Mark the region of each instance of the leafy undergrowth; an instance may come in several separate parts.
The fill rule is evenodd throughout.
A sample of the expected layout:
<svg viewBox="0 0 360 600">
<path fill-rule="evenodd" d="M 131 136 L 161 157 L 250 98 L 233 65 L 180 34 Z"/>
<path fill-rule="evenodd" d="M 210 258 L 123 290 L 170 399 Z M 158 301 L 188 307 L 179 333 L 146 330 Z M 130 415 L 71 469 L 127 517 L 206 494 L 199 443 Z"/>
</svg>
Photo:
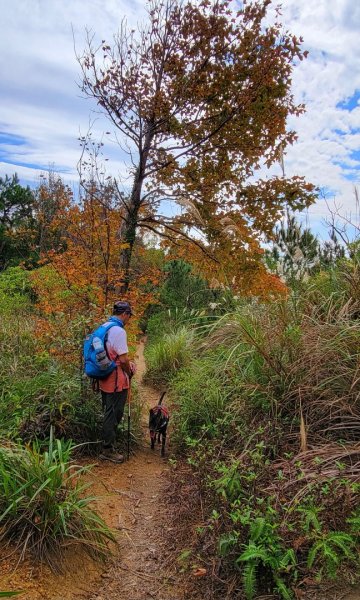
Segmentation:
<svg viewBox="0 0 360 600">
<path fill-rule="evenodd" d="M 81 342 L 83 334 L 79 324 L 71 323 L 67 325 L 74 338 L 72 342 L 77 348 L 77 358 L 75 362 L 65 342 L 63 342 L 63 357 L 52 354 L 50 345 L 40 341 L 37 329 L 37 315 L 28 293 L 28 282 L 29 274 L 18 267 L 0 275 L 0 355 L 0 438 L 25 443 L 40 440 L 46 444 L 52 428 L 55 437 L 73 440 L 77 445 L 77 453 L 96 455 L 101 447 L 102 405 L 100 393 L 94 393 L 89 380 L 83 376 L 80 358 Z M 135 446 L 141 434 L 140 421 L 141 409 L 135 384 L 132 396 L 132 442 Z M 127 433 L 119 428 L 118 442 L 121 447 L 126 445 Z M 58 346 L 62 343 L 62 332 L 59 327 Z"/>
<path fill-rule="evenodd" d="M 310 585 L 315 585 L 340 575 L 350 582 L 354 581 L 358 572 L 359 516 L 358 498 L 360 485 L 352 480 L 353 471 L 344 467 L 331 476 L 319 466 L 317 451 L 309 457 L 296 456 L 297 465 L 292 468 L 292 460 L 287 463 L 288 471 L 285 475 L 272 463 L 265 448 L 263 430 L 256 439 L 243 453 L 235 457 L 233 452 L 219 451 L 219 444 L 205 439 L 190 454 L 186 466 L 181 460 L 174 470 L 174 497 L 185 499 L 183 527 L 188 528 L 189 511 L 197 517 L 193 525 L 193 537 L 187 535 L 183 543 L 187 551 L 187 565 L 193 572 L 205 568 L 208 598 L 224 597 L 254 598 L 258 594 L 277 594 L 283 598 L 302 597 L 300 593 Z M 180 523 L 180 511 L 175 505 L 176 521 Z M 329 448 L 328 460 L 334 459 Z M 194 498 L 190 501 L 191 485 Z"/>
<path fill-rule="evenodd" d="M 179 558 L 180 568 L 200 579 L 204 597 L 251 599 L 263 594 L 272 594 L 285 600 L 307 597 L 309 586 L 320 586 L 331 580 L 354 582 L 359 571 L 360 491 L 360 446 L 358 434 L 360 427 L 360 389 L 359 366 L 360 331 L 357 303 L 346 297 L 314 298 L 314 288 L 299 299 L 263 304 L 251 302 L 220 318 L 192 341 L 193 361 L 170 379 L 171 396 L 175 407 L 174 437 L 177 449 L 171 493 L 179 540 L 183 548 Z"/>
</svg>

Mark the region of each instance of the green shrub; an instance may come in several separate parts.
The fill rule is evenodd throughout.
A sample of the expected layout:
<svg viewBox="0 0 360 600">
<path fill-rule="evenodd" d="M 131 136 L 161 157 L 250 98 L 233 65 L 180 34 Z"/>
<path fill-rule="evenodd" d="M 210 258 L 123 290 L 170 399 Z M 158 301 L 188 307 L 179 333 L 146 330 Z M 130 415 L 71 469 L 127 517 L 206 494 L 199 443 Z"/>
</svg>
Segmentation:
<svg viewBox="0 0 360 600">
<path fill-rule="evenodd" d="M 31 304 L 30 300 L 32 295 L 29 277 L 29 272 L 19 267 L 10 267 L 0 273 L 0 313 L 4 316 L 5 314 L 24 313 L 29 310 Z"/>
<path fill-rule="evenodd" d="M 71 462 L 71 454 L 74 448 L 72 443 L 53 439 L 51 435 L 48 450 L 42 452 L 38 444 L 34 444 L 32 448 L 24 448 L 12 445 L 0 448 L 0 518 L 1 530 L 0 539 L 12 541 L 22 551 L 22 557 L 28 549 L 37 558 L 48 563 L 55 571 L 60 567 L 65 544 L 74 543 L 82 545 L 88 552 L 97 557 L 103 557 L 108 553 L 108 541 L 115 541 L 114 534 L 97 514 L 88 507 L 95 498 L 84 494 L 89 485 L 82 483 L 81 478 L 89 469 L 85 467 L 79 468 Z"/>
<path fill-rule="evenodd" d="M 171 333 L 164 335 L 160 340 L 149 346 L 146 350 L 146 358 L 147 366 L 146 379 L 155 382 L 167 382 L 175 375 L 177 371 L 183 367 L 190 365 L 193 355 L 193 347 L 192 347 L 194 336 L 192 331 L 188 328 L 183 326 Z"/>
<path fill-rule="evenodd" d="M 201 435 L 212 437 L 219 435 L 224 425 L 225 407 L 229 400 L 228 396 L 230 392 L 222 366 L 219 367 L 219 358 L 218 353 L 214 353 L 193 362 L 186 368 L 181 369 L 171 383 L 171 397 L 175 409 L 173 417 L 175 422 L 174 429 L 174 436 L 179 445 L 189 438 L 190 445 L 192 438 L 197 438 Z"/>
<path fill-rule="evenodd" d="M 224 585 L 217 590 L 220 597 L 227 584 L 241 586 L 249 599 L 260 593 L 276 595 L 289 600 L 299 580 L 310 576 L 320 580 L 345 574 L 354 577 L 358 563 L 358 512 L 352 513 L 358 505 L 358 432 L 360 419 L 358 363 L 360 342 L 356 281 L 355 270 L 343 295 L 340 284 L 335 297 L 334 287 L 302 292 L 302 297 L 261 304 L 252 300 L 220 318 L 197 334 L 196 350 L 191 364 L 177 373 L 170 382 L 172 400 L 175 406 L 173 425 L 177 448 L 186 449 L 187 459 L 198 486 L 197 492 L 201 498 L 201 526 L 198 533 L 198 547 L 190 549 L 206 563 L 220 560 Z M 353 300 L 348 296 L 351 285 L 354 290 Z"/>
<path fill-rule="evenodd" d="M 166 335 L 170 332 L 175 332 L 184 327 L 191 330 L 200 331 L 205 326 L 214 321 L 214 314 L 209 314 L 204 310 L 199 310 L 183 308 L 175 308 L 166 310 L 160 310 L 151 316 L 147 322 L 146 331 L 148 338 L 147 347 L 151 346 L 162 339 Z"/>
<path fill-rule="evenodd" d="M 30 357 L 33 364 L 29 365 L 29 354 L 24 353 L 17 362 L 15 355 L 9 358 L 8 366 L 14 366 L 6 373 L 3 364 L 0 370 L 0 379 L 2 386 L 0 398 L 0 436 L 15 439 L 21 437 L 25 442 L 37 437 L 44 439 L 49 437 L 51 424 L 57 436 L 71 437 L 78 442 L 87 441 L 92 441 L 96 438 L 101 410 L 101 401 L 95 398 L 86 384 L 82 384 L 80 373 L 71 369 L 66 369 L 44 354 Z"/>
<path fill-rule="evenodd" d="M 30 441 L 36 438 L 48 439 L 51 425 L 57 437 L 71 438 L 77 442 L 95 442 L 98 438 L 101 419 L 101 399 L 95 397 L 88 382 L 83 379 L 79 365 L 61 365 L 39 342 L 36 336 L 34 318 L 30 312 L 20 312 L 18 314 L 4 313 L 0 322 L 0 437 L 16 440 Z"/>
<path fill-rule="evenodd" d="M 148 319 L 146 326 L 146 333 L 148 337 L 148 344 L 152 345 L 161 339 L 167 332 L 173 328 L 174 324 L 173 316 L 174 318 L 174 312 L 161 310 L 161 308 L 157 306 L 158 310 Z"/>
</svg>

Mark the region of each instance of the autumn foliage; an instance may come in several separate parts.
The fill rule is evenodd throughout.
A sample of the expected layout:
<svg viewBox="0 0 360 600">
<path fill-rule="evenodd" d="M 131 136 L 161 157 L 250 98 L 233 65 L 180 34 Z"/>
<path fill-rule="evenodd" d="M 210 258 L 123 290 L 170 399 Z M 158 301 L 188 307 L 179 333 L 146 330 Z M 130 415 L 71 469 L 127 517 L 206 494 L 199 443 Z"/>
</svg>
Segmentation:
<svg viewBox="0 0 360 600">
<path fill-rule="evenodd" d="M 46 337 L 50 346 L 56 354 L 66 354 L 79 353 L 79 342 L 96 321 L 100 321 L 111 312 L 113 301 L 118 298 L 117 288 L 122 275 L 118 265 L 118 251 L 124 244 L 117 238 L 118 230 L 117 226 L 121 210 L 114 204 L 110 186 L 101 190 L 101 196 L 94 184 L 93 193 L 88 193 L 76 202 L 70 189 L 52 175 L 49 179 L 41 184 L 38 194 L 41 199 L 42 212 L 38 212 L 40 223 L 46 219 L 46 207 L 56 199 L 56 210 L 46 227 L 48 239 L 56 240 L 56 245 L 44 247 L 41 256 L 42 267 L 32 272 L 32 281 L 38 297 L 37 304 L 40 316 L 37 333 Z M 153 287 L 159 279 L 159 270 L 156 264 L 146 263 L 146 271 L 141 268 L 142 254 L 146 251 L 140 247 L 137 251 L 137 267 L 132 274 L 133 284 L 127 295 L 127 299 L 136 307 L 136 311 L 139 317 L 148 303 L 154 300 Z"/>
<path fill-rule="evenodd" d="M 285 31 L 279 21 L 269 24 L 270 0 L 246 3 L 237 12 L 229 0 L 218 2 L 203 0 L 199 3 L 156 0 L 148 4 L 148 22 L 137 32 L 128 30 L 123 22 L 112 46 L 103 41 L 97 48 L 93 38 L 88 38 L 88 47 L 78 59 L 82 70 L 82 89 L 107 115 L 116 131 L 120 157 L 128 161 L 123 178 L 106 174 L 99 164 L 99 148 L 89 135 L 81 136 L 80 195 L 74 198 L 70 189 L 54 177 L 44 180 L 38 191 L 39 251 L 44 267 L 33 275 L 40 313 L 45 316 L 43 326 L 52 337 L 56 318 L 76 325 L 79 339 L 90 324 L 106 315 L 115 298 L 128 298 L 140 316 L 148 303 L 154 300 L 154 288 L 160 277 L 159 265 L 148 260 L 144 234 L 155 235 L 165 259 L 182 258 L 215 285 L 261 297 L 287 292 L 277 276 L 266 270 L 262 243 L 271 239 L 275 225 L 286 207 L 301 209 L 313 202 L 313 187 L 300 177 L 258 177 L 257 172 L 282 160 L 286 147 L 296 139 L 295 133 L 287 128 L 288 116 L 301 114 L 305 107 L 295 104 L 291 91 L 291 76 L 295 64 L 306 56 L 299 39 Z"/>
<path fill-rule="evenodd" d="M 199 249 L 210 260 L 222 281 L 242 290 L 248 281 L 248 264 L 261 261 L 260 242 L 269 237 L 285 206 L 303 208 L 313 201 L 312 187 L 301 178 L 274 177 L 257 181 L 255 176 L 261 167 L 268 167 L 281 160 L 287 145 L 294 142 L 296 134 L 287 128 L 287 117 L 301 114 L 305 107 L 295 104 L 291 91 L 291 76 L 295 63 L 307 56 L 301 47 L 302 40 L 285 31 L 279 21 L 267 26 L 270 0 L 246 3 L 237 11 L 229 0 L 180 3 L 176 0 L 154 1 L 148 4 L 148 21 L 137 33 L 123 25 L 111 46 L 104 40 L 97 47 L 92 36 L 83 55 L 78 57 L 83 77 L 82 89 L 109 118 L 116 131 L 120 156 L 129 158 L 125 181 L 132 181 L 127 198 L 118 197 L 123 203 L 123 217 L 118 224 L 121 239 L 129 245 L 119 249 L 119 263 L 124 271 L 123 290 L 129 287 L 129 268 L 137 230 L 156 232 L 171 248 L 182 251 L 186 246 L 188 259 Z M 169 202 L 177 205 L 176 216 L 169 216 Z M 272 283 L 262 270 L 265 287 Z"/>
</svg>

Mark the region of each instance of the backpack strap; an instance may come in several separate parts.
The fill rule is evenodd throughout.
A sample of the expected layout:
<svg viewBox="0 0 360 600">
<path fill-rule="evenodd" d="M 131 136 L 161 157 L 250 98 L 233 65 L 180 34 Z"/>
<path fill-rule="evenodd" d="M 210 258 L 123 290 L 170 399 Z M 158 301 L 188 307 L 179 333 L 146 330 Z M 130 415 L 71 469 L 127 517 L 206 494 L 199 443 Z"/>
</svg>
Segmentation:
<svg viewBox="0 0 360 600">
<path fill-rule="evenodd" d="M 123 321 L 119 318 L 113 315 L 114 316 L 109 317 L 108 320 L 110 322 L 114 324 L 112 325 L 116 325 L 122 328 L 124 328 L 124 326 Z"/>
<path fill-rule="evenodd" d="M 98 327 L 96 331 L 98 336 L 103 338 L 105 350 L 106 350 L 106 343 L 108 335 L 109 330 L 114 326 L 118 326 L 123 328 L 123 322 L 118 319 L 114 320 L 110 317 L 107 322 Z"/>
</svg>

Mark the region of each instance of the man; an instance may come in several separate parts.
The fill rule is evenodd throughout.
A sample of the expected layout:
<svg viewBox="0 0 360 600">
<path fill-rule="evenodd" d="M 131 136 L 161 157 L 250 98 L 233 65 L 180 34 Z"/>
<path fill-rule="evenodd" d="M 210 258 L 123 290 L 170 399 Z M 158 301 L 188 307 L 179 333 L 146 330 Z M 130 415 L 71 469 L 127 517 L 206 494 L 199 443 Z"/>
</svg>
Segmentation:
<svg viewBox="0 0 360 600">
<path fill-rule="evenodd" d="M 107 377 L 100 381 L 100 387 L 104 411 L 103 428 L 103 450 L 99 458 L 117 463 L 121 463 L 124 459 L 123 455 L 116 452 L 115 448 L 117 428 L 123 416 L 125 404 L 127 399 L 130 386 L 130 380 L 135 371 L 135 364 L 129 361 L 128 354 L 127 337 L 125 328 L 133 313 L 130 304 L 124 301 L 118 301 L 114 303 L 112 320 L 119 323 L 109 329 L 106 344 L 107 353 L 110 359 L 115 361 L 117 365 L 116 369 Z"/>
</svg>

